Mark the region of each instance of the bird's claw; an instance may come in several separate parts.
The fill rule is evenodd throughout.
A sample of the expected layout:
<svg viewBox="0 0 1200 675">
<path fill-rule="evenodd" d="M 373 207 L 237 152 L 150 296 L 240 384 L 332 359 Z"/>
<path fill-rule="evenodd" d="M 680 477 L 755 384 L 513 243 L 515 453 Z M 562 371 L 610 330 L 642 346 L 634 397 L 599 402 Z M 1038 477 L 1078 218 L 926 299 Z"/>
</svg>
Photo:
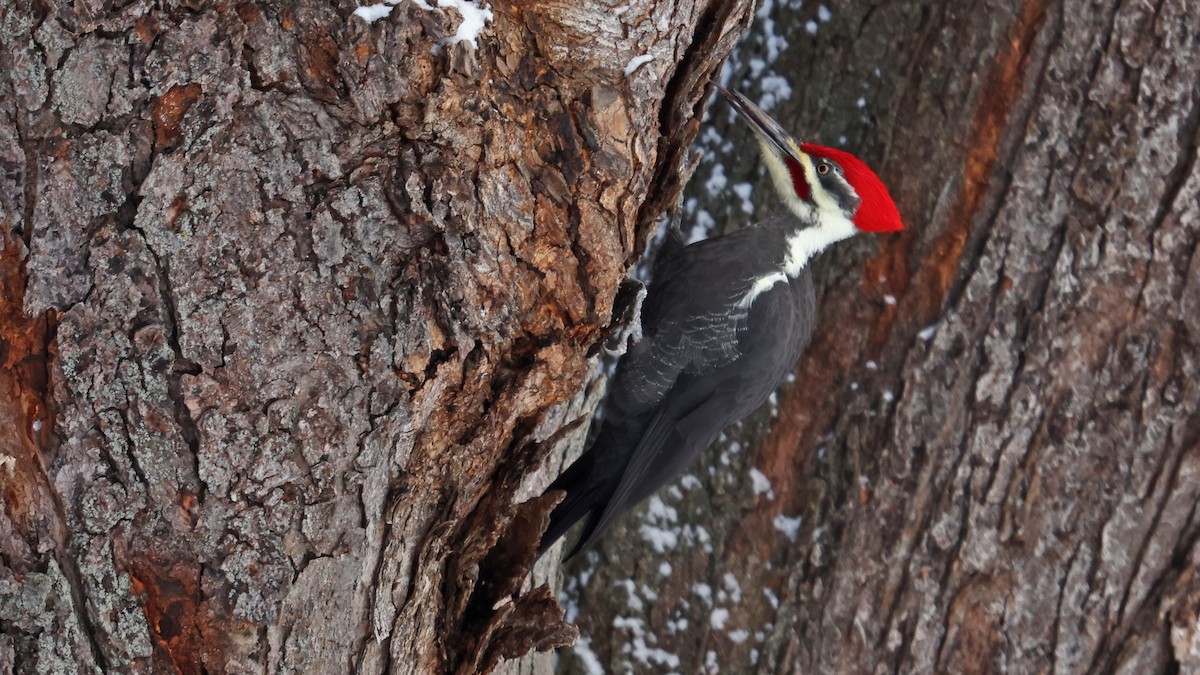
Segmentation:
<svg viewBox="0 0 1200 675">
<path fill-rule="evenodd" d="M 602 345 L 605 352 L 612 356 L 620 356 L 642 338 L 641 315 L 642 304 L 646 296 L 646 286 L 636 279 L 625 279 L 620 284 L 613 305 L 613 320 L 609 327 L 609 335 Z"/>
</svg>

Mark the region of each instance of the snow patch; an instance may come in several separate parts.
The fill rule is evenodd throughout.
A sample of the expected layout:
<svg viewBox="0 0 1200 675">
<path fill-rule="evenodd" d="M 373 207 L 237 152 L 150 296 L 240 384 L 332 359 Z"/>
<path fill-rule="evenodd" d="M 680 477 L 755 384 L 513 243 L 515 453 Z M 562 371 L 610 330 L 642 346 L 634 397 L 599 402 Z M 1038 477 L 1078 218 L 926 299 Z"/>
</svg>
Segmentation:
<svg viewBox="0 0 1200 675">
<path fill-rule="evenodd" d="M 776 530 L 780 532 L 791 541 L 795 541 L 800 527 L 803 521 L 802 517 L 791 518 L 779 513 L 774 519 L 773 524 Z"/>
<path fill-rule="evenodd" d="M 643 54 L 630 59 L 624 69 L 624 74 L 627 78 L 631 75 L 643 65 L 653 60 L 655 57 L 650 54 Z"/>
<path fill-rule="evenodd" d="M 660 648 L 649 647 L 646 642 L 646 636 L 642 620 L 628 617 L 615 617 L 613 624 L 613 628 L 628 630 L 631 636 L 623 650 L 644 665 L 658 665 L 673 669 L 680 665 L 680 660 L 678 656 Z"/>
<path fill-rule="evenodd" d="M 386 3 L 376 4 L 377 5 L 361 6 L 356 9 L 353 14 L 361 18 L 368 23 L 373 23 L 378 20 L 389 15 L 394 7 L 394 5 Z"/>
<path fill-rule="evenodd" d="M 588 675 L 605 675 L 606 672 L 595 653 L 590 649 L 590 640 L 584 636 L 580 636 L 570 648 L 579 659 L 582 665 L 584 672 Z"/>
<path fill-rule="evenodd" d="M 674 523 L 678 522 L 678 515 L 676 509 L 666 504 L 659 496 L 655 495 L 650 498 L 647 503 L 648 504 L 647 515 L 654 520 L 669 523 Z"/>
<path fill-rule="evenodd" d="M 454 9 L 462 16 L 454 35 L 440 40 L 435 46 L 435 50 L 447 44 L 455 44 L 466 41 L 474 48 L 478 48 L 477 40 L 485 27 L 495 17 L 489 5 L 480 6 L 476 0 L 437 0 L 437 8 L 423 0 L 411 0 L 419 7 L 428 11 Z M 359 17 L 370 23 L 389 15 L 393 8 L 404 0 L 387 0 L 383 3 L 360 7 L 355 10 L 354 15 Z"/>
<path fill-rule="evenodd" d="M 769 587 L 764 587 L 763 590 L 764 595 L 772 609 L 778 609 L 780 602 L 778 597 Z"/>
<path fill-rule="evenodd" d="M 617 580 L 613 584 L 614 587 L 620 587 L 624 588 L 627 595 L 627 607 L 634 612 L 640 612 L 644 609 L 644 605 L 637 593 L 636 586 L 632 579 Z"/>
<path fill-rule="evenodd" d="M 734 193 L 742 200 L 741 207 L 743 211 L 748 214 L 753 213 L 754 205 L 751 197 L 753 190 L 753 185 L 748 182 L 743 182 L 732 186 Z"/>
<path fill-rule="evenodd" d="M 937 328 L 937 324 L 932 324 L 918 332 L 917 337 L 923 341 L 928 341 L 933 338 Z"/>
<path fill-rule="evenodd" d="M 654 495 L 648 502 L 646 521 L 640 526 L 639 531 L 643 539 L 653 547 L 658 554 L 674 549 L 678 546 L 680 535 L 678 528 L 673 527 L 678 521 L 677 511 L 663 502 L 660 496 Z"/>
<path fill-rule="evenodd" d="M 676 548 L 679 542 L 679 534 L 673 531 L 647 524 L 642 524 L 639 530 L 643 540 L 652 546 L 656 553 L 663 553 Z"/>
<path fill-rule="evenodd" d="M 759 82 L 762 92 L 760 106 L 767 112 L 780 103 L 792 97 L 793 91 L 789 81 L 781 75 L 771 74 L 761 78 Z"/>
<path fill-rule="evenodd" d="M 725 174 L 724 165 L 720 164 L 713 165 L 709 179 L 705 183 L 705 187 L 709 195 L 715 198 L 719 197 L 724 191 L 727 185 L 728 181 Z"/>
<path fill-rule="evenodd" d="M 477 39 L 488 22 L 492 20 L 494 15 L 489 5 L 481 7 L 472 0 L 438 0 L 438 7 L 443 8 L 453 8 L 459 11 L 463 21 L 458 25 L 455 35 L 445 40 L 446 44 L 454 44 L 465 41 L 469 41 L 473 48 L 478 48 Z"/>
<path fill-rule="evenodd" d="M 703 239 L 707 238 L 709 232 L 715 229 L 716 221 L 708 211 L 701 209 L 696 212 L 693 227 L 688 230 L 685 244 L 690 244 Z"/>
<path fill-rule="evenodd" d="M 768 499 L 775 499 L 770 481 L 768 477 L 756 468 L 751 468 L 750 473 L 752 484 L 752 488 L 755 496 L 766 494 Z"/>
<path fill-rule="evenodd" d="M 722 580 L 723 586 L 729 597 L 734 603 L 741 603 L 742 595 L 740 584 L 737 579 L 733 574 L 727 572 L 723 575 Z"/>
<path fill-rule="evenodd" d="M 730 615 L 729 610 L 722 608 L 718 608 L 713 610 L 710 616 L 710 625 L 713 629 L 718 630 L 724 629 Z"/>
</svg>

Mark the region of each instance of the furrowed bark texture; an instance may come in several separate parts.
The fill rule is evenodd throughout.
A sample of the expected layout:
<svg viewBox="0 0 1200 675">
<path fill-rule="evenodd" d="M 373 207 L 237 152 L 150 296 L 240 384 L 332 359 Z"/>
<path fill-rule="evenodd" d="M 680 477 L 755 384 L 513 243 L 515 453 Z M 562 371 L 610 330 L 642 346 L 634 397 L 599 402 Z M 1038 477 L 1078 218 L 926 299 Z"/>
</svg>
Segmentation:
<svg viewBox="0 0 1200 675">
<path fill-rule="evenodd" d="M 1198 500 L 1200 493 L 1200 136 L 1200 12 L 1195 3 L 1027 0 L 1021 3 L 827 3 L 831 17 L 807 3 L 798 9 L 768 3 L 736 57 L 733 77 L 765 86 L 778 73 L 792 83 L 791 100 L 773 111 L 804 137 L 852 148 L 878 169 L 899 203 L 909 229 L 897 237 L 861 237 L 826 254 L 817 269 L 823 284 L 819 331 L 777 406 L 738 428 L 693 472 L 576 565 L 567 583 L 584 637 L 563 669 L 650 672 L 1129 672 L 1196 672 L 1200 667 Z M 746 136 L 713 107 L 720 133 L 700 140 L 728 158 L 723 166 L 701 165 L 687 202 L 694 221 L 749 220 L 735 189 L 755 174 Z M 760 70 L 771 44 L 787 46 L 773 70 Z M 752 191 L 759 216 L 772 208 L 763 183 Z"/>
<path fill-rule="evenodd" d="M 550 502 L 513 510 L 514 491 L 558 439 L 547 438 L 580 410 L 569 408 L 589 372 L 588 348 L 603 336 L 616 286 L 692 170 L 689 153 L 708 79 L 749 22 L 748 2 L 494 3 L 477 48 L 452 39 L 464 21 L 459 11 L 404 1 L 375 24 L 354 16 L 355 2 L 52 3 L 17 0 L 0 7 L 0 282 L 0 669 L 21 672 L 474 672 L 575 636 L 548 590 L 521 588 Z"/>
</svg>

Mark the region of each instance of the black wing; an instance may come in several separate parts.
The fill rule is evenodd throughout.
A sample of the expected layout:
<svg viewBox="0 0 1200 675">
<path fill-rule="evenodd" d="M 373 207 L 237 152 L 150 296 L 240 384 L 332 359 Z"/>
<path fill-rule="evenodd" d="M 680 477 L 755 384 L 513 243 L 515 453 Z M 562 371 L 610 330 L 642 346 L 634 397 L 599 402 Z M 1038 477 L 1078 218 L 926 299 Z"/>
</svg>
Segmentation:
<svg viewBox="0 0 1200 675">
<path fill-rule="evenodd" d="M 623 513 L 677 477 L 731 423 L 741 419 L 762 405 L 799 358 L 811 335 L 815 306 L 811 279 L 806 269 L 797 280 L 775 286 L 757 297 L 740 328 L 736 329 L 735 355 L 719 365 L 695 371 L 686 367 L 680 369 L 635 445 L 613 492 L 598 515 L 592 518 L 575 547 L 576 551 L 592 542 Z"/>
<path fill-rule="evenodd" d="M 620 363 L 606 409 L 617 414 L 639 415 L 657 406 L 682 372 L 703 372 L 729 363 L 739 357 L 739 336 L 746 326 L 750 306 L 742 302 L 754 287 L 754 274 L 721 258 L 730 254 L 705 239 L 655 263 L 655 275 L 642 309 L 643 340 L 631 348 Z"/>
</svg>

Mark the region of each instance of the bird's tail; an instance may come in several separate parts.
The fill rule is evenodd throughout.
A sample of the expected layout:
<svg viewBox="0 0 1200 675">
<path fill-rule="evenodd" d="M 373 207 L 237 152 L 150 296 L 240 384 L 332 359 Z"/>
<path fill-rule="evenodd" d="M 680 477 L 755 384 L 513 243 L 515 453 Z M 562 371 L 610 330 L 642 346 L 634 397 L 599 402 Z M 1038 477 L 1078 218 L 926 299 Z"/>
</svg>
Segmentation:
<svg viewBox="0 0 1200 675">
<path fill-rule="evenodd" d="M 559 490 L 566 492 L 566 496 L 551 513 L 549 526 L 539 546 L 539 557 L 577 522 L 586 518 L 585 527 L 564 559 L 572 557 L 593 540 L 600 517 L 623 473 L 627 461 L 620 449 L 633 447 L 643 428 L 639 420 L 632 424 L 612 414 L 605 422 L 597 437 L 585 453 L 555 480 L 546 491 Z"/>
<path fill-rule="evenodd" d="M 550 485 L 547 491 L 561 490 L 567 494 L 550 515 L 550 523 L 539 545 L 539 556 L 543 554 L 579 520 L 593 510 L 594 504 L 595 489 L 589 489 L 587 483 L 592 462 L 590 456 L 586 455 L 575 462 Z"/>
</svg>

